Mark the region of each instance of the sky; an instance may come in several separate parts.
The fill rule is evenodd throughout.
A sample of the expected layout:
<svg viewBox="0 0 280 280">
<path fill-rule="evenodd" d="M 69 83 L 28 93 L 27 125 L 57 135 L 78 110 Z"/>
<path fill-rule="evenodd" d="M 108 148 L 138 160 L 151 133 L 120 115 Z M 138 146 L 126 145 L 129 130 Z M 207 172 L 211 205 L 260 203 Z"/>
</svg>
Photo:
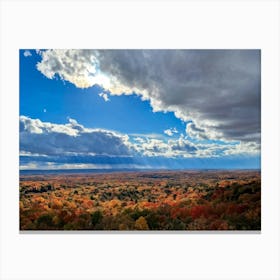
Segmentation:
<svg viewBox="0 0 280 280">
<path fill-rule="evenodd" d="M 261 127 L 261 50 L 87 50 L 58 49 L 60 50 L 19 50 L 20 64 L 20 169 L 135 169 L 260 169 Z"/>
</svg>

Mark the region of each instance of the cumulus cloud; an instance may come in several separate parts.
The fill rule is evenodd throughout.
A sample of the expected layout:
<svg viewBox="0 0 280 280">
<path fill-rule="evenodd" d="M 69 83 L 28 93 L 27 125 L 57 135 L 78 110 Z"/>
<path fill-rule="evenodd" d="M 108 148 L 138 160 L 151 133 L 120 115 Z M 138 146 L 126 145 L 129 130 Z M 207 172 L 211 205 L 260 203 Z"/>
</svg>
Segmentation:
<svg viewBox="0 0 280 280">
<path fill-rule="evenodd" d="M 188 140 L 182 135 L 181 135 L 179 139 L 174 141 L 175 140 L 169 140 L 168 142 L 172 150 L 172 151 L 176 151 L 183 152 L 184 156 L 186 154 L 193 154 L 197 149 L 194 143 L 193 143 Z"/>
<path fill-rule="evenodd" d="M 173 133 L 171 129 L 166 129 L 168 130 L 164 130 L 164 133 L 169 136 L 173 136 Z"/>
<path fill-rule="evenodd" d="M 61 49 L 55 50 L 37 51 L 38 54 L 42 56 L 41 62 L 38 62 L 36 66 L 39 71 L 49 79 L 53 79 L 58 76 L 61 80 L 70 82 L 79 88 L 88 88 L 94 85 L 99 85 L 105 90 L 110 91 L 110 93 L 120 95 L 124 93 L 127 94 L 132 94 L 132 89 L 123 84 L 114 76 L 100 71 L 100 64 L 98 59 L 99 55 L 99 51 L 91 50 L 77 50 L 73 49 L 65 50 Z"/>
<path fill-rule="evenodd" d="M 258 155 L 260 152 L 260 148 L 261 148 L 259 143 L 251 142 L 241 142 L 235 145 L 231 145 L 228 149 L 225 149 L 224 153 L 226 156 L 229 155 Z"/>
<path fill-rule="evenodd" d="M 169 136 L 171 137 L 172 136 L 177 133 L 178 133 L 177 129 L 175 128 L 172 128 L 164 130 L 164 133 Z"/>
<path fill-rule="evenodd" d="M 205 129 L 203 129 L 196 127 L 196 125 L 192 122 L 191 122 L 187 124 L 186 129 L 186 134 L 192 138 L 204 139 L 208 139 L 208 137 L 206 133 Z"/>
<path fill-rule="evenodd" d="M 98 155 L 121 156 L 128 156 L 130 152 L 128 137 L 127 135 L 123 135 L 110 131 L 99 129 L 88 129 L 79 124 L 74 120 L 69 118 L 68 123 L 66 124 L 55 124 L 47 122 L 43 122 L 38 119 L 32 119 L 25 116 L 20 116 L 20 150 L 25 152 L 49 155 L 57 155 L 61 156 L 69 154 L 91 154 Z"/>
<path fill-rule="evenodd" d="M 25 50 L 23 54 L 26 58 L 27 57 L 32 56 L 31 52 L 29 50 Z"/>
<path fill-rule="evenodd" d="M 105 102 L 111 101 L 110 100 L 108 96 L 108 94 L 101 92 L 103 93 L 99 93 L 99 96 L 103 98 Z"/>
<path fill-rule="evenodd" d="M 37 63 L 37 69 L 49 79 L 53 79 L 57 74 L 60 79 L 71 82 L 80 88 L 86 88 L 91 86 L 95 84 L 95 77 L 97 65 L 96 57 L 94 52 L 90 50 L 64 50 L 60 49 L 58 50 L 54 50 L 38 51 L 38 54 L 41 54 L 42 58 L 41 62 Z"/>
<path fill-rule="evenodd" d="M 216 139 L 233 140 L 260 143 L 260 52 L 256 50 L 101 50 L 97 51 L 91 50 L 49 50 L 41 52 L 42 61 L 37 64 L 37 68 L 47 77 L 52 79 L 57 75 L 62 79 L 70 82 L 81 88 L 88 87 L 98 84 L 112 95 L 130 94 L 135 93 L 141 96 L 142 100 L 149 100 L 154 111 L 174 112 L 175 116 L 186 122 L 192 120 L 192 124 L 187 126 L 187 134 L 200 139 Z"/>
<path fill-rule="evenodd" d="M 227 142 L 211 143 L 201 141 L 197 142 L 182 134 L 178 137 L 167 140 L 164 138 L 160 139 L 152 137 L 153 135 L 143 137 L 139 136 L 131 138 L 127 135 L 108 130 L 100 129 L 87 128 L 77 122 L 76 120 L 69 118 L 67 124 L 57 124 L 34 119 L 24 116 L 20 116 L 20 160 L 22 169 L 29 169 L 33 166 L 39 168 L 50 168 L 49 163 L 59 166 L 75 165 L 86 166 L 94 165 L 127 166 L 134 166 L 141 165 L 146 166 L 149 161 L 145 162 L 145 158 L 163 158 L 167 159 L 174 158 L 210 158 L 238 156 L 242 155 L 255 156 L 259 155 L 260 148 L 260 144 L 253 142 Z"/>
<path fill-rule="evenodd" d="M 198 127 L 193 121 L 186 124 L 186 134 L 190 137 L 196 139 L 202 140 L 217 139 L 221 139 L 222 137 L 222 133 L 214 129 L 209 129 L 210 126 L 211 128 L 211 124 L 208 124 L 208 129 Z"/>
<path fill-rule="evenodd" d="M 168 144 L 161 140 L 155 139 L 147 139 L 147 141 L 141 144 L 140 147 L 139 151 L 144 155 L 147 156 L 157 156 L 162 155 L 167 156 L 168 154 L 169 147 Z"/>
</svg>

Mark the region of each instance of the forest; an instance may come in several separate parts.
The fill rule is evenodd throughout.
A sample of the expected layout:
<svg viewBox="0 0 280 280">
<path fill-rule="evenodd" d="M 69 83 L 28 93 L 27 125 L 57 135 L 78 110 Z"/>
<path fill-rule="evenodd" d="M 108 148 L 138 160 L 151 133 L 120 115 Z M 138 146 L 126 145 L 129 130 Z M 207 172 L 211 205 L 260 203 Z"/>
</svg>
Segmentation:
<svg viewBox="0 0 280 280">
<path fill-rule="evenodd" d="M 19 198 L 20 230 L 86 230 L 90 231 L 113 230 L 127 231 L 158 230 L 170 231 L 174 230 L 181 231 L 206 230 L 261 230 L 261 176 L 260 171 L 244 170 L 202 170 L 166 171 L 117 172 L 109 173 L 20 175 Z"/>
</svg>

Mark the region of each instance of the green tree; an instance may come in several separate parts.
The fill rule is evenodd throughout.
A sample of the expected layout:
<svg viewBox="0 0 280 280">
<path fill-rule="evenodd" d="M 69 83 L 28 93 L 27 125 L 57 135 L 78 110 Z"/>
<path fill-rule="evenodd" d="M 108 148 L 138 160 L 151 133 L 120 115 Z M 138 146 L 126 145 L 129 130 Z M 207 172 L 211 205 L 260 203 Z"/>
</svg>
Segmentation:
<svg viewBox="0 0 280 280">
<path fill-rule="evenodd" d="M 52 229 L 53 225 L 54 227 L 53 221 L 53 219 L 52 215 L 46 214 L 44 214 L 40 216 L 37 221 L 37 229 L 48 230 L 48 229 Z"/>
<path fill-rule="evenodd" d="M 102 212 L 98 210 L 94 212 L 91 214 L 91 221 L 93 226 L 94 226 L 99 223 L 100 223 L 103 217 L 102 213 L 100 213 Z"/>
</svg>

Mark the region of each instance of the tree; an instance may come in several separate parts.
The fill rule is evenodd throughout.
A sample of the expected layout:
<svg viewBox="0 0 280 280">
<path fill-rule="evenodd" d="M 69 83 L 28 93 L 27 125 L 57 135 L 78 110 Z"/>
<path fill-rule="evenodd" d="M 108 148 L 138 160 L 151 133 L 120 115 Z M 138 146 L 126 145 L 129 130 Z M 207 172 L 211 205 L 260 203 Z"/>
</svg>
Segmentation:
<svg viewBox="0 0 280 280">
<path fill-rule="evenodd" d="M 98 210 L 96 211 L 91 214 L 91 219 L 93 227 L 94 226 L 99 223 L 100 223 L 103 217 L 102 213 L 100 213 L 102 212 Z"/>
<path fill-rule="evenodd" d="M 53 225 L 54 225 L 53 222 L 53 217 L 49 214 L 44 214 L 40 216 L 37 221 L 37 229 L 45 230 L 52 229 Z"/>
<path fill-rule="evenodd" d="M 149 227 L 146 220 L 143 216 L 139 217 L 135 222 L 135 229 L 140 230 L 149 230 Z"/>
</svg>

